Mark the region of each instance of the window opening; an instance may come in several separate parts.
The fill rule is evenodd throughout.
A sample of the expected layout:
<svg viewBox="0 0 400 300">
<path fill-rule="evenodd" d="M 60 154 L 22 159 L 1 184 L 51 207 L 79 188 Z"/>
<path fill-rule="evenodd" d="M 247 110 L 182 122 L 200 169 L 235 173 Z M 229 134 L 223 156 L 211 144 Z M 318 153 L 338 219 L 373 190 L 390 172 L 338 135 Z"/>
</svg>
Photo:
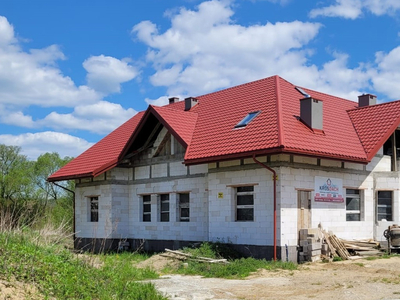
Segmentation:
<svg viewBox="0 0 400 300">
<path fill-rule="evenodd" d="M 236 221 L 254 221 L 254 186 L 244 186 L 240 187 L 236 187 L 236 194 L 235 192 L 236 200 Z"/>
<path fill-rule="evenodd" d="M 360 190 L 356 189 L 346 189 L 346 221 L 361 221 L 361 210 L 362 206 L 361 195 Z"/>
<path fill-rule="evenodd" d="M 160 195 L 160 221 L 163 222 L 169 222 L 169 194 L 164 194 Z"/>
<path fill-rule="evenodd" d="M 236 128 L 244 127 L 248 125 L 260 112 L 261 111 L 254 111 L 256 112 L 251 112 L 246 115 L 235 127 Z"/>
<path fill-rule="evenodd" d="M 143 205 L 143 222 L 151 222 L 151 196 L 149 195 L 145 195 L 142 197 Z"/>
<path fill-rule="evenodd" d="M 392 221 L 392 195 L 393 195 L 392 191 L 378 191 L 377 213 L 377 217 L 378 221 L 386 220 L 387 221 Z"/>
<path fill-rule="evenodd" d="M 95 197 L 90 197 L 89 201 L 90 203 L 90 222 L 98 222 L 99 215 L 98 212 L 98 196 L 93 196 Z"/>
<path fill-rule="evenodd" d="M 179 196 L 179 221 L 182 222 L 189 222 L 190 218 L 189 198 L 189 193 L 180 193 Z"/>
</svg>

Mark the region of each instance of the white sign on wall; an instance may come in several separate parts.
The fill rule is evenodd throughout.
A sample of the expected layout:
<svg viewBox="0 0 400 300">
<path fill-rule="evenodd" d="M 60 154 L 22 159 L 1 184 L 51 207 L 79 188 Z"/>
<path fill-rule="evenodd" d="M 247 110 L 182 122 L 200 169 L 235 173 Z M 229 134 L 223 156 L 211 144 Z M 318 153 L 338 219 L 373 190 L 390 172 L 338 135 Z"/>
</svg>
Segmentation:
<svg viewBox="0 0 400 300">
<path fill-rule="evenodd" d="M 315 192 L 314 201 L 321 202 L 344 202 L 343 193 L 343 184 L 342 179 L 326 177 L 319 177 L 315 176 Z"/>
</svg>

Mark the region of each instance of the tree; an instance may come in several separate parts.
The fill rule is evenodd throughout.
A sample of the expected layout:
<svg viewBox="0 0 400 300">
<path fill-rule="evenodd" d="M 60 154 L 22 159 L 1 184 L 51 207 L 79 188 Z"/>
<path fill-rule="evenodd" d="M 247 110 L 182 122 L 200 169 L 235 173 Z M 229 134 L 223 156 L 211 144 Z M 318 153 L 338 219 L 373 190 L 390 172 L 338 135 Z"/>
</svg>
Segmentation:
<svg viewBox="0 0 400 300">
<path fill-rule="evenodd" d="M 58 153 L 54 152 L 52 153 L 47 153 L 40 155 L 35 163 L 34 168 L 33 178 L 37 188 L 37 197 L 45 201 L 46 204 L 50 200 L 56 200 L 62 197 L 68 196 L 66 195 L 66 191 L 59 187 L 48 182 L 47 179 L 49 176 L 72 160 L 72 158 L 68 157 L 61 158 Z M 71 190 L 71 182 L 66 181 L 59 184 Z"/>
<path fill-rule="evenodd" d="M 3 203 L 10 201 L 14 202 L 20 199 L 26 199 L 30 198 L 33 188 L 31 177 L 31 173 L 33 169 L 33 163 L 27 160 L 26 156 L 20 154 L 20 147 L 0 144 L 0 201 Z"/>
</svg>

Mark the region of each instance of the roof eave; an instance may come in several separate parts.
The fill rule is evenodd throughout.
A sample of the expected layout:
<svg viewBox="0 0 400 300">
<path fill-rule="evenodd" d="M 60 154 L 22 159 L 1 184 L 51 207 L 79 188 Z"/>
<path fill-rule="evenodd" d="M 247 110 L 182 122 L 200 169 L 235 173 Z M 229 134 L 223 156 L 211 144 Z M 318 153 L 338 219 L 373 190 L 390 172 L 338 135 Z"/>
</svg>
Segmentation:
<svg viewBox="0 0 400 300">
<path fill-rule="evenodd" d="M 211 163 L 231 160 L 238 159 L 243 159 L 252 157 L 253 155 L 258 156 L 264 155 L 283 154 L 296 155 L 326 159 L 336 160 L 346 162 L 366 164 L 370 161 L 366 158 L 356 157 L 348 157 L 337 155 L 325 155 L 321 153 L 314 153 L 309 151 L 298 149 L 294 149 L 279 147 L 274 147 L 276 148 L 265 149 L 253 151 L 237 153 L 230 154 L 211 157 L 206 157 L 194 159 L 185 159 L 184 162 L 185 165 L 195 165 L 207 163 Z"/>
<path fill-rule="evenodd" d="M 53 176 L 48 177 L 47 180 L 49 182 L 55 182 L 68 180 L 72 180 L 82 178 L 93 177 L 93 173 L 91 172 L 87 173 L 77 174 L 72 175 L 58 176 L 51 177 Z"/>
</svg>

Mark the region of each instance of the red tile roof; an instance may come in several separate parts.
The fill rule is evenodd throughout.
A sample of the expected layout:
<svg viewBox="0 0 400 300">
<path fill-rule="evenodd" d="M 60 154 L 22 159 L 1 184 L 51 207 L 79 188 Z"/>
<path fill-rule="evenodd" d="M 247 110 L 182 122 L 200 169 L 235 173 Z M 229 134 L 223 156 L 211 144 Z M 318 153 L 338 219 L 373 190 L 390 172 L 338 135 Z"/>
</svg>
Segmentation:
<svg viewBox="0 0 400 300">
<path fill-rule="evenodd" d="M 364 148 L 368 160 L 372 159 L 383 144 L 400 124 L 400 101 L 395 101 L 378 105 L 368 106 L 348 111 L 349 116 Z"/>
<path fill-rule="evenodd" d="M 58 181 L 76 178 L 90 177 L 94 177 L 112 168 L 117 165 L 120 153 L 138 125 L 144 113 L 145 112 L 140 112 L 112 132 L 90 148 L 74 159 L 65 166 L 51 175 L 48 179 L 48 181 Z"/>
<path fill-rule="evenodd" d="M 323 102 L 323 131 L 312 130 L 300 120 L 300 99 L 305 97 L 297 90 L 296 86 L 277 76 L 274 76 L 198 97 L 198 104 L 189 111 L 184 111 L 184 101 L 161 107 L 149 106 L 146 112 L 138 114 L 49 178 L 52 181 L 89 176 L 95 176 L 117 165 L 127 153 L 149 115 L 155 116 L 187 149 L 185 156 L 185 164 L 194 164 L 274 153 L 291 153 L 347 161 L 368 163 L 400 123 L 400 101 L 362 108 L 356 108 L 358 103 L 304 88 L 302 89 L 312 97 Z M 234 128 L 249 112 L 261 112 L 246 127 Z"/>
</svg>

